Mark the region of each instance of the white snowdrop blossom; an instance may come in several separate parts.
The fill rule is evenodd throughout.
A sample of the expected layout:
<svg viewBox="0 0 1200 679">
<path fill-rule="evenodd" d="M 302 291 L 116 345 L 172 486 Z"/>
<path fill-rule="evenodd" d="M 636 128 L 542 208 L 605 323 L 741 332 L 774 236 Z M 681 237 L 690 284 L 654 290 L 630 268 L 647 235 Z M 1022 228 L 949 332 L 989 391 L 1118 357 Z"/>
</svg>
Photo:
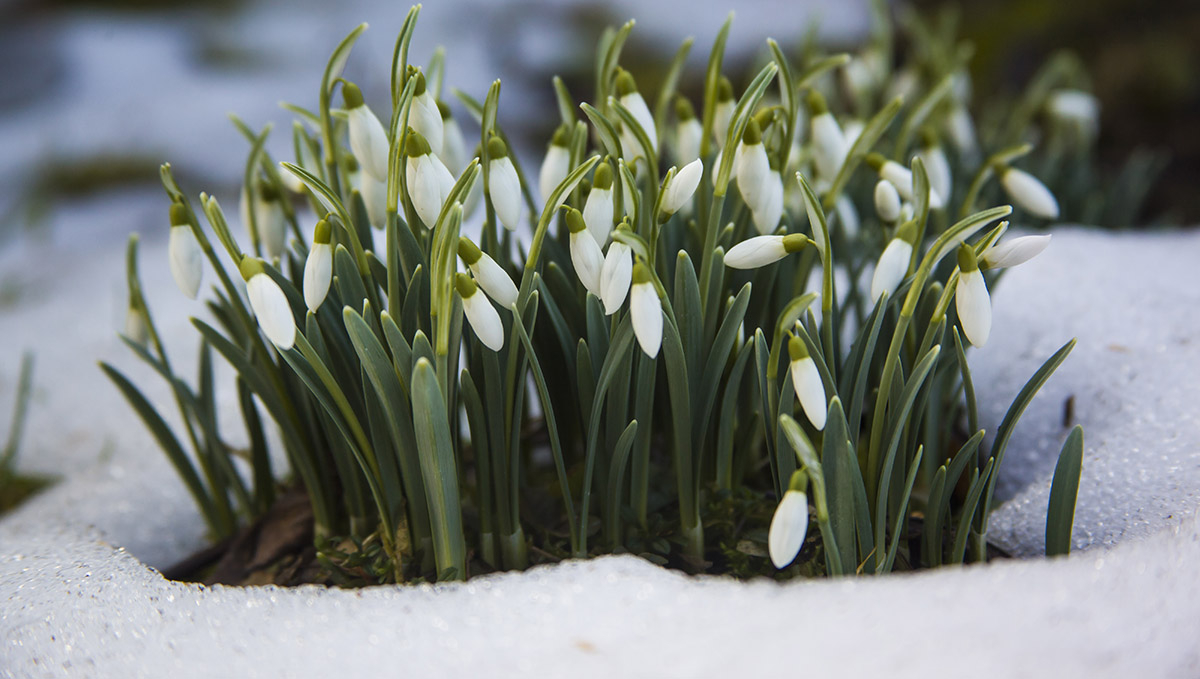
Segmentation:
<svg viewBox="0 0 1200 679">
<path fill-rule="evenodd" d="M 168 250 L 169 264 L 173 279 L 181 291 L 190 299 L 196 299 L 202 279 L 203 269 L 203 253 L 190 221 L 187 209 L 182 203 L 174 202 L 170 208 L 170 226 Z"/>
<path fill-rule="evenodd" d="M 663 330 L 663 315 L 661 302 L 649 270 L 643 262 L 639 261 L 633 265 L 632 284 L 629 295 L 630 299 L 630 316 L 635 336 L 644 353 L 651 358 L 655 358 L 660 350 Z"/>
<path fill-rule="evenodd" d="M 266 272 L 266 263 L 261 259 L 245 255 L 239 267 L 240 272 L 246 284 L 247 295 L 252 312 L 268 339 L 282 351 L 290 350 L 294 344 L 296 331 L 295 320 L 289 303 L 282 289 Z"/>
<path fill-rule="evenodd" d="M 987 342 L 991 327 L 991 310 L 990 299 L 985 281 L 977 263 L 973 248 L 968 244 L 963 244 L 958 251 L 959 278 L 956 286 L 955 297 L 956 307 L 963 332 L 974 347 L 982 347 Z"/>
<path fill-rule="evenodd" d="M 252 202 L 257 231 L 263 248 L 270 259 L 277 259 L 282 256 L 286 243 L 286 217 L 281 204 L 281 197 L 273 186 L 269 184 L 262 184 L 257 192 L 257 196 Z"/>
<path fill-rule="evenodd" d="M 463 312 L 479 340 L 492 351 L 499 351 L 504 346 L 504 329 L 500 316 L 484 294 L 479 294 L 479 287 L 471 277 L 461 273 L 455 273 L 455 288 L 462 300 Z"/>
<path fill-rule="evenodd" d="M 952 194 L 952 173 L 947 155 L 942 147 L 936 141 L 935 137 L 926 138 L 926 143 L 917 154 L 924 164 L 932 191 L 936 193 L 943 201 L 948 200 Z"/>
<path fill-rule="evenodd" d="M 752 118 L 747 124 L 735 153 L 733 165 L 738 190 L 747 206 L 753 208 L 760 203 L 765 187 L 765 182 L 770 169 L 769 160 L 762 139 L 762 133 L 759 123 Z"/>
<path fill-rule="evenodd" d="M 808 502 L 804 487 L 808 482 L 803 472 L 796 472 L 773 516 L 768 533 L 768 552 L 773 565 L 778 569 L 784 569 L 793 562 L 802 548 L 807 532 L 809 521 Z M 798 482 L 797 477 L 805 480 Z"/>
<path fill-rule="evenodd" d="M 813 161 L 820 176 L 831 180 L 839 171 L 849 148 L 843 131 L 829 110 L 823 96 L 815 90 L 810 90 L 807 102 L 811 118 L 810 124 Z"/>
<path fill-rule="evenodd" d="M 604 257 L 599 244 L 589 233 L 582 214 L 574 208 L 567 208 L 566 221 L 569 231 L 569 245 L 572 263 L 578 277 L 588 291 L 599 298 L 603 298 L 600 284 L 600 278 Z"/>
<path fill-rule="evenodd" d="M 646 135 L 650 143 L 652 152 L 657 153 L 657 131 L 653 116 L 644 99 L 637 89 L 633 76 L 623 69 L 619 69 L 615 84 L 618 100 L 630 113 Z"/>
<path fill-rule="evenodd" d="M 488 143 L 489 166 L 488 181 L 488 193 L 494 209 L 503 226 L 510 231 L 515 230 L 519 223 L 521 213 L 522 199 L 520 180 L 511 159 L 509 158 L 507 145 L 499 137 L 493 136 Z"/>
<path fill-rule="evenodd" d="M 771 234 L 778 225 L 783 214 L 783 197 L 784 189 L 782 179 L 777 169 L 771 169 L 763 180 L 758 202 L 752 210 L 752 218 L 758 232 L 762 235 Z"/>
<path fill-rule="evenodd" d="M 1047 234 L 1017 237 L 994 245 L 984 252 L 981 259 L 982 268 L 988 269 L 1013 267 L 1025 263 L 1045 250 L 1051 239 L 1051 235 Z"/>
<path fill-rule="evenodd" d="M 607 240 L 612 229 L 614 216 L 613 179 L 613 172 L 611 166 L 606 162 L 601 162 L 597 167 L 593 176 L 593 184 L 586 200 L 582 216 L 589 232 L 598 246 L 602 246 Z"/>
<path fill-rule="evenodd" d="M 1022 170 L 1006 166 L 999 170 L 1001 183 L 1009 198 L 1020 207 L 1033 215 L 1047 219 L 1056 219 L 1059 215 L 1059 208 L 1056 198 L 1042 182 L 1032 175 Z"/>
<path fill-rule="evenodd" d="M 789 370 L 796 395 L 807 418 L 818 431 L 823 430 L 826 422 L 826 397 L 824 387 L 818 370 L 804 342 L 798 337 L 793 336 L 789 341 L 788 348 L 790 360 Z"/>
<path fill-rule="evenodd" d="M 471 273 L 478 286 L 497 303 L 505 308 L 510 308 L 518 300 L 518 289 L 508 273 L 491 257 L 482 251 L 467 237 L 461 235 L 457 253 Z"/>
<path fill-rule="evenodd" d="M 914 200 L 914 192 L 912 171 L 896 162 L 885 158 L 881 154 L 872 153 L 867 156 L 867 163 L 877 171 L 880 177 L 889 181 L 896 189 L 903 200 L 910 202 Z M 929 206 L 933 208 L 940 208 L 944 206 L 944 201 L 941 195 L 933 188 L 931 179 L 930 186 Z"/>
<path fill-rule="evenodd" d="M 387 207 L 387 188 L 386 183 L 378 180 L 368 173 L 363 172 L 359 180 L 361 193 L 370 224 L 377 229 L 382 229 L 386 225 Z"/>
<path fill-rule="evenodd" d="M 719 149 L 725 145 L 735 109 L 735 103 L 733 95 L 732 85 L 728 78 L 722 75 L 719 79 L 717 91 L 717 101 L 714 108 L 714 115 L 713 120 L 715 138 Z"/>
<path fill-rule="evenodd" d="M 724 262 L 727 267 L 735 269 L 749 269 L 758 268 L 778 261 L 790 254 L 800 251 L 812 241 L 802 234 L 789 234 L 787 235 L 762 235 L 749 238 L 733 246 L 724 256 Z"/>
<path fill-rule="evenodd" d="M 1094 134 L 1098 129 L 1100 109 L 1099 102 L 1095 96 L 1082 90 L 1072 89 L 1059 89 L 1050 94 L 1046 102 L 1046 109 L 1051 115 L 1060 120 L 1077 126 L 1089 134 Z"/>
<path fill-rule="evenodd" d="M 622 306 L 629 291 L 632 279 L 633 257 L 631 248 L 625 244 L 615 240 L 610 245 L 604 259 L 600 276 L 601 299 L 604 304 L 605 314 L 610 315 L 614 313 Z"/>
<path fill-rule="evenodd" d="M 314 231 L 313 243 L 306 260 L 303 276 L 303 294 L 307 308 L 311 311 L 316 311 L 326 298 L 332 278 L 332 270 L 333 248 L 331 241 L 331 227 L 326 219 L 321 219 L 317 224 Z"/>
<path fill-rule="evenodd" d="M 974 154 L 978 147 L 976 129 L 972 118 L 965 106 L 957 105 L 951 111 L 946 122 L 948 135 L 961 154 L 968 155 Z"/>
<path fill-rule="evenodd" d="M 432 153 L 428 143 L 420 133 L 410 129 L 406 143 L 407 164 L 406 168 L 407 190 L 420 219 L 431 229 L 436 225 L 437 219 L 454 183 L 454 178 L 439 158 Z"/>
<path fill-rule="evenodd" d="M 435 155 L 442 157 L 444 152 L 444 128 L 443 119 L 437 102 L 427 88 L 424 73 L 417 72 L 412 77 L 416 77 L 416 82 L 409 117 L 409 125 L 424 137 Z"/>
<path fill-rule="evenodd" d="M 835 202 L 835 211 L 841 223 L 844 234 L 850 238 L 856 237 L 860 229 L 860 221 L 857 209 L 851 199 L 844 193 L 839 196 Z"/>
<path fill-rule="evenodd" d="M 849 150 L 855 143 L 865 129 L 865 124 L 859 119 L 853 118 L 846 121 L 842 128 L 846 153 L 848 154 Z"/>
<path fill-rule="evenodd" d="M 128 308 L 125 318 L 124 331 L 124 335 L 137 344 L 144 346 L 149 342 L 149 329 L 145 317 L 145 313 L 135 305 L 131 304 Z"/>
<path fill-rule="evenodd" d="M 695 113 L 690 101 L 681 96 L 677 98 L 675 105 L 677 124 L 675 132 L 674 150 L 677 162 L 685 165 L 700 158 L 700 150 L 703 134 L 703 128 Z"/>
<path fill-rule="evenodd" d="M 686 165 L 671 177 L 663 187 L 660 207 L 659 222 L 663 223 L 690 201 L 703 175 L 703 162 L 698 158 Z"/>
<path fill-rule="evenodd" d="M 871 301 L 877 301 L 885 294 L 891 296 L 907 274 L 913 251 L 913 241 L 916 235 L 915 223 L 907 222 L 897 230 L 895 236 L 886 247 L 879 259 L 872 277 L 871 290 Z"/>
<path fill-rule="evenodd" d="M 874 197 L 876 212 L 880 219 L 886 223 L 895 223 L 900 216 L 901 204 L 900 197 L 894 185 L 885 179 L 880 179 L 875 186 Z"/>
<path fill-rule="evenodd" d="M 387 133 L 381 122 L 364 102 L 360 89 L 352 83 L 345 83 L 343 89 L 348 125 L 350 146 L 361 167 L 379 181 L 387 181 L 389 147 Z"/>
<path fill-rule="evenodd" d="M 539 172 L 539 191 L 543 200 L 548 200 L 553 192 L 566 177 L 570 171 L 569 131 L 566 125 L 562 125 L 555 132 L 544 159 Z"/>
<path fill-rule="evenodd" d="M 469 162 L 469 157 L 464 136 L 446 103 L 439 101 L 437 103 L 443 127 L 443 136 L 442 149 L 439 155 L 452 175 L 456 176 L 460 175 Z"/>
</svg>

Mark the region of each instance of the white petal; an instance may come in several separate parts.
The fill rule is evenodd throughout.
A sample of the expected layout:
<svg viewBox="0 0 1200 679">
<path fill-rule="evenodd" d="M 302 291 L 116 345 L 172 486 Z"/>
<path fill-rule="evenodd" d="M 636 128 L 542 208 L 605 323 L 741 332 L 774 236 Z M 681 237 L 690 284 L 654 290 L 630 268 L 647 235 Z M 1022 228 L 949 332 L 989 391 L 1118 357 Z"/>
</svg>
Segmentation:
<svg viewBox="0 0 1200 679">
<path fill-rule="evenodd" d="M 612 228 L 614 210 L 612 189 L 598 189 L 593 187 L 588 195 L 583 212 L 584 222 L 597 245 L 603 245 L 607 240 Z"/>
<path fill-rule="evenodd" d="M 880 179 L 874 189 L 874 200 L 877 213 L 881 220 L 891 223 L 897 221 L 900 215 L 901 202 L 899 194 L 894 185 L 886 179 Z"/>
<path fill-rule="evenodd" d="M 933 192 L 938 195 L 939 199 L 948 198 L 952 195 L 952 174 L 948 159 L 943 149 L 939 146 L 920 151 L 917 155 L 921 158 L 925 166 L 928 178 Z"/>
<path fill-rule="evenodd" d="M 859 233 L 860 227 L 860 221 L 857 209 L 846 193 L 842 193 L 835 202 L 835 210 L 842 225 L 843 231 L 849 238 L 853 238 Z"/>
<path fill-rule="evenodd" d="M 443 203 L 443 186 L 444 178 L 439 170 L 449 173 L 433 155 L 427 154 L 414 158 L 410 157 L 407 162 L 407 190 L 420 219 L 430 230 L 434 227 Z"/>
<path fill-rule="evenodd" d="M 507 273 L 487 253 L 482 253 L 482 257 L 469 267 L 479 288 L 504 308 L 508 308 L 517 301 L 518 291 L 514 283 Z"/>
<path fill-rule="evenodd" d="M 734 104 L 731 100 L 727 102 L 718 102 L 715 107 L 714 112 L 714 132 L 716 137 L 717 145 L 722 148 L 725 145 L 734 111 Z"/>
<path fill-rule="evenodd" d="M 441 156 L 443 152 L 444 134 L 444 124 L 437 104 L 428 90 L 420 95 L 413 98 L 409 122 L 410 126 L 424 137 L 435 155 Z"/>
<path fill-rule="evenodd" d="M 254 207 L 258 231 L 264 250 L 270 259 L 276 259 L 282 256 L 286 243 L 286 222 L 284 213 L 276 201 L 266 201 L 258 200 Z"/>
<path fill-rule="evenodd" d="M 977 150 L 977 137 L 973 120 L 969 112 L 962 106 L 957 106 L 951 112 L 947 120 L 947 128 L 951 139 L 962 154 L 972 155 Z"/>
<path fill-rule="evenodd" d="M 769 530 L 768 540 L 769 554 L 773 564 L 778 570 L 791 564 L 799 553 L 805 539 L 809 522 L 808 505 L 806 494 L 796 490 L 788 490 L 774 513 Z"/>
<path fill-rule="evenodd" d="M 611 315 L 621 307 L 629 291 L 631 280 L 633 262 L 631 249 L 623 243 L 613 242 L 610 246 L 604 260 L 600 277 L 601 298 L 604 304 L 606 315 Z"/>
<path fill-rule="evenodd" d="M 973 346 L 982 347 L 987 341 L 991 327 L 991 310 L 990 299 L 982 273 L 977 269 L 970 272 L 961 274 L 956 287 L 956 307 L 964 333 Z"/>
<path fill-rule="evenodd" d="M 202 258 L 202 251 L 194 232 L 188 224 L 174 226 L 170 227 L 168 254 L 171 273 L 177 285 L 184 294 L 191 299 L 195 299 L 198 293 L 203 271 Z"/>
<path fill-rule="evenodd" d="M 569 173 L 570 152 L 567 148 L 555 145 L 551 145 L 544 160 L 539 173 L 539 190 L 543 200 L 548 200 L 553 191 L 566 177 Z"/>
<path fill-rule="evenodd" d="M 876 301 L 885 293 L 891 296 L 907 274 L 912 253 L 912 246 L 902 239 L 894 238 L 885 249 L 878 262 L 872 278 L 871 293 L 871 300 Z"/>
<path fill-rule="evenodd" d="M 463 309 L 469 323 L 482 343 L 494 351 L 499 351 L 504 345 L 504 329 L 499 315 L 485 295 L 477 293 L 463 299 Z"/>
<path fill-rule="evenodd" d="M 364 104 L 348 111 L 349 138 L 351 149 L 363 169 L 379 181 L 386 181 L 388 170 L 388 153 L 389 149 L 387 134 L 381 123 L 368 106 Z"/>
<path fill-rule="evenodd" d="M 813 152 L 813 159 L 819 174 L 823 177 L 831 179 L 837 174 L 844 160 L 849 147 L 841 129 L 831 113 L 826 112 L 813 117 L 811 121 Z"/>
<path fill-rule="evenodd" d="M 468 163 L 468 153 L 461 128 L 453 118 L 443 119 L 443 146 L 440 155 L 448 170 L 453 175 L 458 176 Z"/>
<path fill-rule="evenodd" d="M 913 178 L 911 170 L 893 161 L 889 160 L 884 163 L 879 172 L 882 178 L 886 179 L 894 185 L 902 198 L 906 201 L 914 201 Z M 931 180 L 930 193 L 930 206 L 934 208 L 941 208 L 945 204 L 940 195 L 933 187 Z"/>
<path fill-rule="evenodd" d="M 511 160 L 507 157 L 490 160 L 489 175 L 489 193 L 492 203 L 497 215 L 504 227 L 511 231 L 516 229 L 519 223 L 521 211 L 521 188 L 519 179 Z"/>
<path fill-rule="evenodd" d="M 737 269 L 752 269 L 776 262 L 786 256 L 787 252 L 783 243 L 783 236 L 775 235 L 759 235 L 745 240 L 731 247 L 724 257 L 724 262 L 727 267 Z"/>
<path fill-rule="evenodd" d="M 582 231 L 570 234 L 570 249 L 573 265 L 580 280 L 587 290 L 598 297 L 602 297 L 602 291 L 600 285 L 600 275 L 603 264 L 603 256 L 600 247 L 588 233 Z"/>
<path fill-rule="evenodd" d="M 1049 244 L 1051 238 L 1049 234 L 1018 237 L 1007 240 L 992 247 L 985 252 L 982 259 L 987 268 L 1006 268 L 1016 266 L 1028 261 L 1042 252 Z"/>
<path fill-rule="evenodd" d="M 820 376 L 813 359 L 809 357 L 792 361 L 790 365 L 790 371 L 794 389 L 806 416 L 817 430 L 823 430 L 826 420 L 826 404 L 824 387 Z"/>
<path fill-rule="evenodd" d="M 149 339 L 149 330 L 142 313 L 131 307 L 127 311 L 125 320 L 124 335 L 139 345 L 146 345 Z"/>
<path fill-rule="evenodd" d="M 657 152 L 657 131 L 653 116 L 641 94 L 635 91 L 621 97 L 620 102 L 633 116 L 636 121 L 645 133 L 651 145 L 652 150 Z"/>
<path fill-rule="evenodd" d="M 752 211 L 752 217 L 757 230 L 760 234 L 765 235 L 771 234 L 778 225 L 783 213 L 783 184 L 779 173 L 771 170 L 763 181 L 759 202 Z"/>
<path fill-rule="evenodd" d="M 377 180 L 368 173 L 363 173 L 361 179 L 361 192 L 368 216 L 368 220 L 375 229 L 382 229 L 386 224 L 387 202 L 387 190 L 386 183 Z"/>
<path fill-rule="evenodd" d="M 703 134 L 702 126 L 699 120 L 692 118 L 678 124 L 676 135 L 675 151 L 678 163 L 689 163 L 699 158 L 700 147 Z"/>
<path fill-rule="evenodd" d="M 316 311 L 326 298 L 330 285 L 332 273 L 332 245 L 328 243 L 314 243 L 306 260 L 303 277 L 303 293 L 307 308 L 312 311 Z"/>
<path fill-rule="evenodd" d="M 1042 182 L 1028 172 L 1015 168 L 1009 168 L 1001 178 L 1001 183 L 1011 200 L 1027 211 L 1037 216 L 1049 219 L 1056 219 L 1059 214 L 1059 207 L 1054 196 Z"/>
<path fill-rule="evenodd" d="M 844 145 L 847 153 L 861 135 L 865 129 L 865 125 L 861 120 L 855 119 L 847 120 L 843 128 Z"/>
<path fill-rule="evenodd" d="M 703 172 L 703 162 L 697 158 L 686 165 L 676 173 L 664 192 L 661 202 L 661 210 L 668 214 L 674 214 L 691 199 L 701 179 Z"/>
<path fill-rule="evenodd" d="M 252 276 L 246 285 L 248 299 L 255 317 L 269 340 L 282 350 L 288 350 L 293 346 L 295 337 L 295 321 L 289 304 L 285 295 L 279 285 L 265 273 L 259 273 Z"/>
<path fill-rule="evenodd" d="M 735 152 L 734 163 L 738 190 L 746 204 L 752 208 L 760 203 L 765 186 L 765 182 L 770 170 L 769 162 L 764 145 L 760 143 L 747 146 L 743 143 L 739 143 Z"/>
<path fill-rule="evenodd" d="M 653 283 L 647 282 L 633 285 L 630 291 L 630 312 L 634 333 L 643 351 L 652 358 L 656 357 L 661 345 L 663 325 L 663 314 L 661 304 Z"/>
</svg>

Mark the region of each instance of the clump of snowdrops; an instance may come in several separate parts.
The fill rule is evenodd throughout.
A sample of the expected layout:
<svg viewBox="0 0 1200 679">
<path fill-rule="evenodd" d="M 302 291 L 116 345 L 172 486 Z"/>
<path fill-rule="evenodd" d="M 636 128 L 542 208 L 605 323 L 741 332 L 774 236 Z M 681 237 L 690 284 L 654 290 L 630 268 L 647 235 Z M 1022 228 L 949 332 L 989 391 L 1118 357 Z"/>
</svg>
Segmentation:
<svg viewBox="0 0 1200 679">
<path fill-rule="evenodd" d="M 182 415 L 182 439 L 124 376 L 103 365 L 166 451 L 217 538 L 269 509 L 289 472 L 311 501 L 318 550 L 331 571 L 351 561 L 375 581 L 442 580 L 573 557 L 625 551 L 696 572 L 861 575 L 986 559 L 989 510 L 1009 435 L 1033 395 L 1070 351 L 1073 341 L 1045 360 L 991 437 L 980 427 L 967 352 L 987 341 L 992 323 L 988 287 L 998 272 L 1037 255 L 1051 237 L 1006 235 L 1011 206 L 977 204 L 987 188 L 998 185 L 1022 218 L 1037 226 L 1058 215 L 1056 197 L 1018 162 L 1029 146 L 1003 147 L 980 161 L 958 59 L 890 63 L 891 30 L 885 23 L 861 53 L 791 57 L 768 39 L 769 60 L 747 83 L 732 83 L 722 72 L 728 20 L 712 47 L 699 101 L 677 93 L 692 40 L 681 45 L 658 92 L 644 92 L 620 59 L 634 22 L 604 34 L 597 50 L 595 96 L 580 105 L 559 79 L 554 82 L 561 118 L 536 176 L 524 170 L 504 130 L 499 80 L 482 100 L 442 86 L 443 53 L 422 70 L 408 60 L 419 7 L 414 7 L 396 41 L 388 92 L 366 92 L 340 76 L 363 24 L 337 46 L 322 77 L 315 110 L 292 105 L 294 158 L 279 163 L 263 148 L 267 135 L 238 124 L 251 145 L 242 185 L 239 237 L 215 197 L 185 193 L 166 164 L 161 174 L 170 200 L 170 268 L 184 295 L 197 299 L 207 269 L 217 278 L 194 325 L 201 335 L 199 378 L 193 388 L 173 370 L 141 292 L 131 240 L 129 346 L 167 379 Z M 1063 451 L 1048 520 L 1048 552 L 1067 551 L 1082 442 L 1077 431 Z M 250 445 L 235 450 L 217 431 L 213 351 L 232 366 Z M 274 468 L 268 426 L 276 428 L 290 471 Z"/>
</svg>

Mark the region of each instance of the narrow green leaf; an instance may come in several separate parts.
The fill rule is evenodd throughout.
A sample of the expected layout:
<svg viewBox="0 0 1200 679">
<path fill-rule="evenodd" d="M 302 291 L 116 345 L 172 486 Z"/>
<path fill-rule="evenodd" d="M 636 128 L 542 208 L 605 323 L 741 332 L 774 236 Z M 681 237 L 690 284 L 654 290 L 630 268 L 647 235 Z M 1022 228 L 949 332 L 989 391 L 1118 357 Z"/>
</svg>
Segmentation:
<svg viewBox="0 0 1200 679">
<path fill-rule="evenodd" d="M 435 560 L 439 580 L 453 580 L 466 578 L 466 550 L 462 522 L 456 463 L 447 414 L 437 376 L 432 364 L 422 357 L 417 361 L 412 374 L 413 395 L 412 411 L 422 475 L 429 502 L 434 541 Z"/>
<path fill-rule="evenodd" d="M 1046 556 L 1066 555 L 1070 552 L 1073 523 L 1084 448 L 1083 431 L 1081 425 L 1076 425 L 1069 434 L 1062 448 L 1055 470 L 1052 482 L 1047 513 L 1046 534 Z"/>
</svg>

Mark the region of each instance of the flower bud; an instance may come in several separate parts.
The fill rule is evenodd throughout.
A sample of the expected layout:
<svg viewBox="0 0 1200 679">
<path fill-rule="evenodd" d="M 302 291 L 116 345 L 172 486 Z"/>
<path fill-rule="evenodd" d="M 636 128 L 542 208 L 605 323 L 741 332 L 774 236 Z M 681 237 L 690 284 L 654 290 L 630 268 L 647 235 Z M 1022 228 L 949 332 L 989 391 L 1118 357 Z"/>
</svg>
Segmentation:
<svg viewBox="0 0 1200 679">
<path fill-rule="evenodd" d="M 171 273 L 178 287 L 189 299 L 196 299 L 203 274 L 202 258 L 203 254 L 190 221 L 187 210 L 182 203 L 172 203 L 170 210 L 170 219 L 171 225 L 169 234 L 168 255 Z"/>
<path fill-rule="evenodd" d="M 497 215 L 504 227 L 511 231 L 518 227 L 521 211 L 521 187 L 519 177 L 511 160 L 508 156 L 508 150 L 505 141 L 494 135 L 488 142 L 489 170 L 488 180 L 489 184 L 488 191 L 490 199 Z"/>
<path fill-rule="evenodd" d="M 493 351 L 499 351 L 504 346 L 504 330 L 502 322 L 495 309 L 483 294 L 479 294 L 477 283 L 464 273 L 455 273 L 455 288 L 462 300 L 463 310 L 468 322 L 481 342 Z"/>
<path fill-rule="evenodd" d="M 370 174 L 378 181 L 386 181 L 388 172 L 388 157 L 389 147 L 387 134 L 381 122 L 364 102 L 360 89 L 355 84 L 347 82 L 343 87 L 343 94 L 347 116 L 351 150 L 366 172 Z"/>
<path fill-rule="evenodd" d="M 661 345 L 663 326 L 663 315 L 661 303 L 650 272 L 644 263 L 640 261 L 633 266 L 630 294 L 630 314 L 634 333 L 644 353 L 651 358 L 656 358 Z"/>
</svg>

